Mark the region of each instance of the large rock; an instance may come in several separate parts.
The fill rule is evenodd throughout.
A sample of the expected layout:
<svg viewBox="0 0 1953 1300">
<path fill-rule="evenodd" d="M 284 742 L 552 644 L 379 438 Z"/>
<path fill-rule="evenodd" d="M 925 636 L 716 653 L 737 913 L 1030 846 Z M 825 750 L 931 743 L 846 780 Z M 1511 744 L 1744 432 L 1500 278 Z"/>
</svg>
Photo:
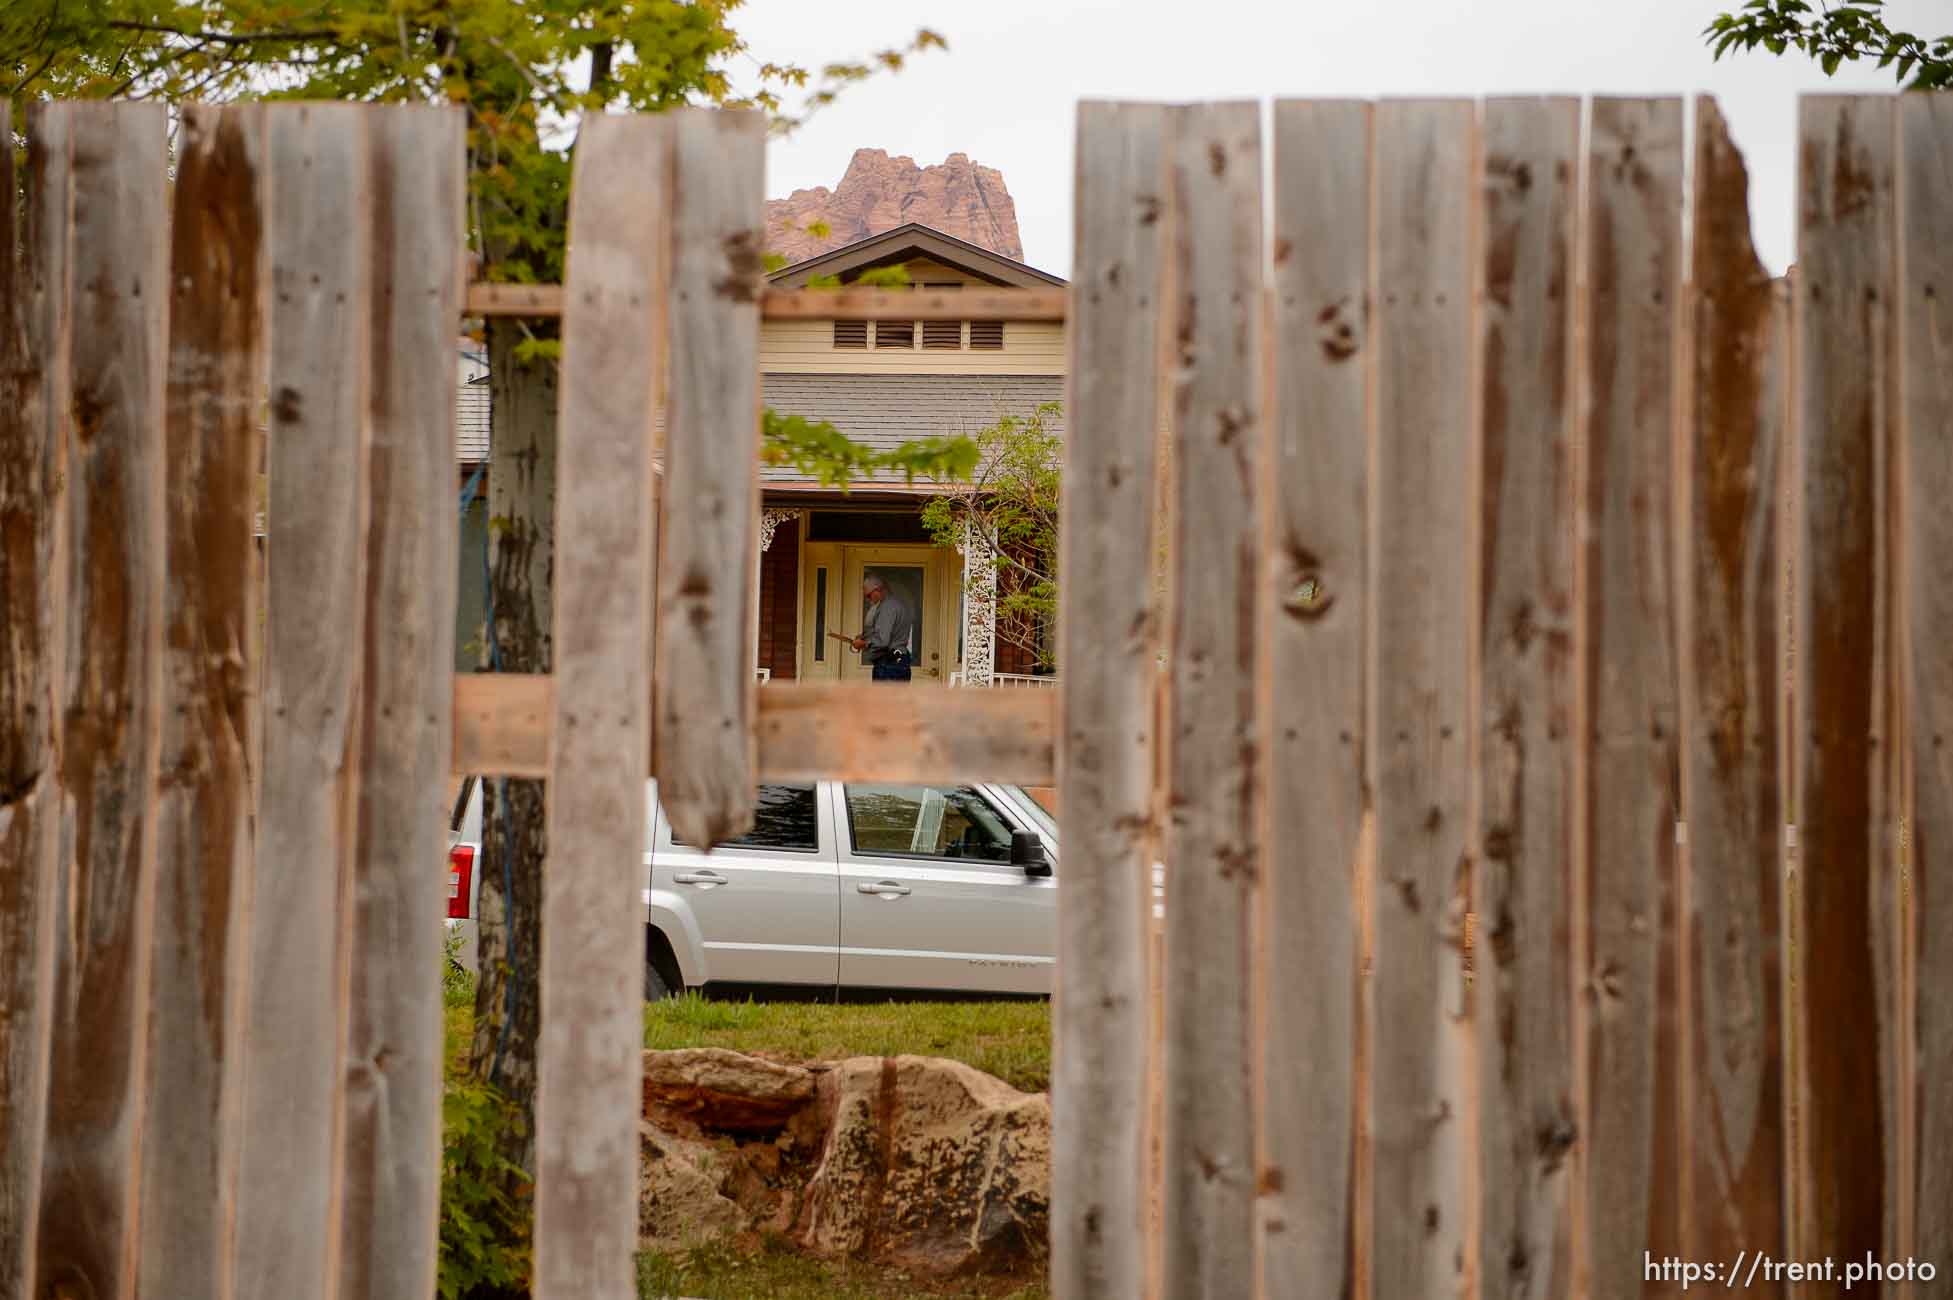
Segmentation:
<svg viewBox="0 0 1953 1300">
<path fill-rule="evenodd" d="M 726 1153 L 708 1141 L 685 1136 L 646 1121 L 640 1125 L 641 1148 L 639 1199 L 639 1247 L 649 1250 L 678 1251 L 742 1231 L 749 1225 L 749 1215 L 739 1202 L 721 1191 L 730 1169 Z"/>
<path fill-rule="evenodd" d="M 832 1117 L 821 1162 L 803 1195 L 795 1237 L 805 1249 L 827 1256 L 866 1256 L 928 1277 L 978 1272 L 1012 1272 L 1043 1257 L 1048 1239 L 1050 1116 L 1047 1096 L 1023 1093 L 961 1062 L 906 1056 L 850 1059 L 823 1075 L 820 1086 L 822 1111 Z"/>
<path fill-rule="evenodd" d="M 942 164 L 922 168 L 911 158 L 865 148 L 856 150 L 838 187 L 802 189 L 767 203 L 767 249 L 794 263 L 908 223 L 918 223 L 1017 261 L 1024 257 L 1013 201 L 1000 171 L 974 163 L 963 153 L 951 153 Z M 807 228 L 825 222 L 829 233 L 818 237 Z"/>
<path fill-rule="evenodd" d="M 717 1048 L 644 1052 L 643 1099 L 647 1115 L 659 1112 L 682 1116 L 704 1129 L 733 1133 L 776 1133 L 815 1096 L 814 1075 L 807 1069 Z"/>
<path fill-rule="evenodd" d="M 962 1063 L 921 1057 L 855 1058 L 810 1070 L 710 1048 L 646 1054 L 640 1238 L 646 1249 L 674 1250 L 719 1237 L 760 1231 L 788 1235 L 804 1249 L 827 1257 L 848 1256 L 932 1278 L 970 1272 L 1016 1274 L 1040 1262 L 1046 1251 L 1049 1204 L 1049 1106 L 1044 1094 L 1026 1094 Z"/>
</svg>

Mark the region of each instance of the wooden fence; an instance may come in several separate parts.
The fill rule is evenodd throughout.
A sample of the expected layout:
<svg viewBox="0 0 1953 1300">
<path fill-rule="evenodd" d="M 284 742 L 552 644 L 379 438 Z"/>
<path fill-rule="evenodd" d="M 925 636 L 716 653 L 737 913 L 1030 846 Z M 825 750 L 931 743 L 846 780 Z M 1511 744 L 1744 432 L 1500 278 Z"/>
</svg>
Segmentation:
<svg viewBox="0 0 1953 1300">
<path fill-rule="evenodd" d="M 713 838 L 745 824 L 756 779 L 1011 780 L 1063 789 L 1052 1266 L 1060 1297 L 1615 1296 L 1680 1293 L 1666 1257 L 1741 1269 L 1765 1259 L 1952 1263 L 1953 967 L 1953 514 L 1953 99 L 1809 98 L 1800 113 L 1799 264 L 1786 294 L 1750 250 L 1744 169 L 1710 100 L 1699 102 L 1691 170 L 1680 101 L 1282 102 L 1186 107 L 1087 104 L 1079 113 L 1076 272 L 1070 294 L 983 294 L 987 318 L 1070 320 L 1062 690 L 987 693 L 753 684 L 744 624 L 756 546 L 757 350 L 761 317 L 970 312 L 925 294 L 761 292 L 762 123 L 710 111 L 586 121 L 576 155 L 566 284 L 514 290 L 462 285 L 462 121 L 452 111 L 315 105 L 186 109 L 172 155 L 161 108 L 57 103 L 30 110 L 23 231 L 0 203 L 0 654 L 0 1296 L 427 1297 L 434 1282 L 439 1131 L 441 812 L 450 771 L 546 776 L 551 784 L 537 1145 L 536 1295 L 629 1297 L 637 1211 L 641 780 L 655 771 L 681 836 Z M 453 676 L 452 338 L 463 311 L 563 317 L 554 676 Z M 250 540 L 266 397 L 270 536 L 262 638 Z M 1171 607 L 1157 599 L 1150 546 L 1162 482 L 1173 527 Z M 1151 863 L 1170 863 L 1164 964 L 1148 963 Z M 1832 1295 L 1762 1272 L 1749 1291 Z"/>
</svg>

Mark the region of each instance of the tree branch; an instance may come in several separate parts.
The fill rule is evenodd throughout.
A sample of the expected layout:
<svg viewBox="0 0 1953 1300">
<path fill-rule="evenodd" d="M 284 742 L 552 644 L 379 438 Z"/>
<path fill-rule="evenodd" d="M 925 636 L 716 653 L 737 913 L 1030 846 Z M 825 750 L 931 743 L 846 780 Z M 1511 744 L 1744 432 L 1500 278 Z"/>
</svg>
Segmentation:
<svg viewBox="0 0 1953 1300">
<path fill-rule="evenodd" d="M 262 42 L 281 43 L 296 43 L 338 39 L 339 33 L 333 30 L 287 31 L 276 30 L 246 35 L 211 32 L 194 32 L 166 25 L 124 20 L 111 20 L 106 23 L 107 28 L 156 34 L 173 35 L 200 43 L 216 43 L 237 46 L 246 46 Z"/>
</svg>

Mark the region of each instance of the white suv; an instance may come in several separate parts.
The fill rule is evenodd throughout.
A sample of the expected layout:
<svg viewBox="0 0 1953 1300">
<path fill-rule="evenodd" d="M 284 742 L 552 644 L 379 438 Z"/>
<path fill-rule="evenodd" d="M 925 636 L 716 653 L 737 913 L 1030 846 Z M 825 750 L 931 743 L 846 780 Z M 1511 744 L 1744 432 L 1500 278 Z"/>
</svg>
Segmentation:
<svg viewBox="0 0 1953 1300">
<path fill-rule="evenodd" d="M 1057 834 L 1054 819 L 1020 788 L 1000 785 L 920 786 L 825 782 L 761 786 L 754 830 L 707 853 L 676 841 L 647 781 L 645 840 L 645 992 L 649 999 L 687 988 L 723 993 L 897 996 L 919 994 L 1050 995 L 1055 948 Z M 462 960 L 473 967 L 482 799 L 473 782 L 463 793 L 451 834 L 449 927 L 462 931 Z"/>
</svg>

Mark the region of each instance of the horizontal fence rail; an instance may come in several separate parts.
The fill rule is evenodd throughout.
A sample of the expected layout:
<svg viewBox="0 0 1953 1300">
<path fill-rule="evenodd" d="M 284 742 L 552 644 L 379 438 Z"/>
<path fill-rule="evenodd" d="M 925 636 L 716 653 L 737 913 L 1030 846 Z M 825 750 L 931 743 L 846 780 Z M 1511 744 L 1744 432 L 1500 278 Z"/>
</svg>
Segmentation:
<svg viewBox="0 0 1953 1300">
<path fill-rule="evenodd" d="M 1920 1297 L 1953 1276 L 1953 669 L 1947 494 L 1953 487 L 1953 97 L 1812 96 L 1800 106 L 1797 269 L 1772 278 L 1752 249 L 1746 171 L 1714 103 L 1670 99 L 1279 102 L 1267 139 L 1256 105 L 1086 105 L 1079 114 L 1075 283 L 1026 291 L 771 290 L 763 285 L 763 123 L 709 110 L 588 122 L 576 160 L 563 285 L 464 284 L 464 124 L 457 110 L 318 104 L 187 106 L 173 145 L 159 106 L 46 103 L 26 113 L 27 174 L 0 150 L 0 820 L 0 1296 L 429 1296 L 438 1245 L 440 835 L 450 772 L 549 781 L 533 1292 L 544 1299 L 632 1294 L 637 1213 L 643 781 L 658 772 L 673 821 L 702 842 L 743 828 L 757 781 L 1005 782 L 1062 788 L 1051 1273 L 1063 1300 L 1333 1295 L 1606 1299 L 1680 1292 L 1683 1262 L 1726 1269 L 1740 1257 L 1911 1267 L 1911 1282 L 1860 1272 L 1851 1294 Z M 1058 684 L 1005 692 L 754 682 L 746 619 L 757 547 L 758 350 L 764 320 L 972 318 L 1066 323 L 1070 353 Z M 455 332 L 463 315 L 563 319 L 552 674 L 453 674 Z M 1746 1294 L 1835 1295 L 1766 1267 Z M 1165 863 L 1164 944 L 1153 921 L 1153 867 Z"/>
<path fill-rule="evenodd" d="M 1061 323 L 1068 317 L 1066 290 L 978 289 L 949 293 L 915 290 L 833 289 L 789 290 L 767 289 L 760 293 L 761 317 L 767 320 L 885 319 L 918 320 L 984 320 Z M 478 317 L 558 318 L 564 314 L 564 293 L 561 285 L 476 282 L 468 286 L 463 316 Z"/>
</svg>

